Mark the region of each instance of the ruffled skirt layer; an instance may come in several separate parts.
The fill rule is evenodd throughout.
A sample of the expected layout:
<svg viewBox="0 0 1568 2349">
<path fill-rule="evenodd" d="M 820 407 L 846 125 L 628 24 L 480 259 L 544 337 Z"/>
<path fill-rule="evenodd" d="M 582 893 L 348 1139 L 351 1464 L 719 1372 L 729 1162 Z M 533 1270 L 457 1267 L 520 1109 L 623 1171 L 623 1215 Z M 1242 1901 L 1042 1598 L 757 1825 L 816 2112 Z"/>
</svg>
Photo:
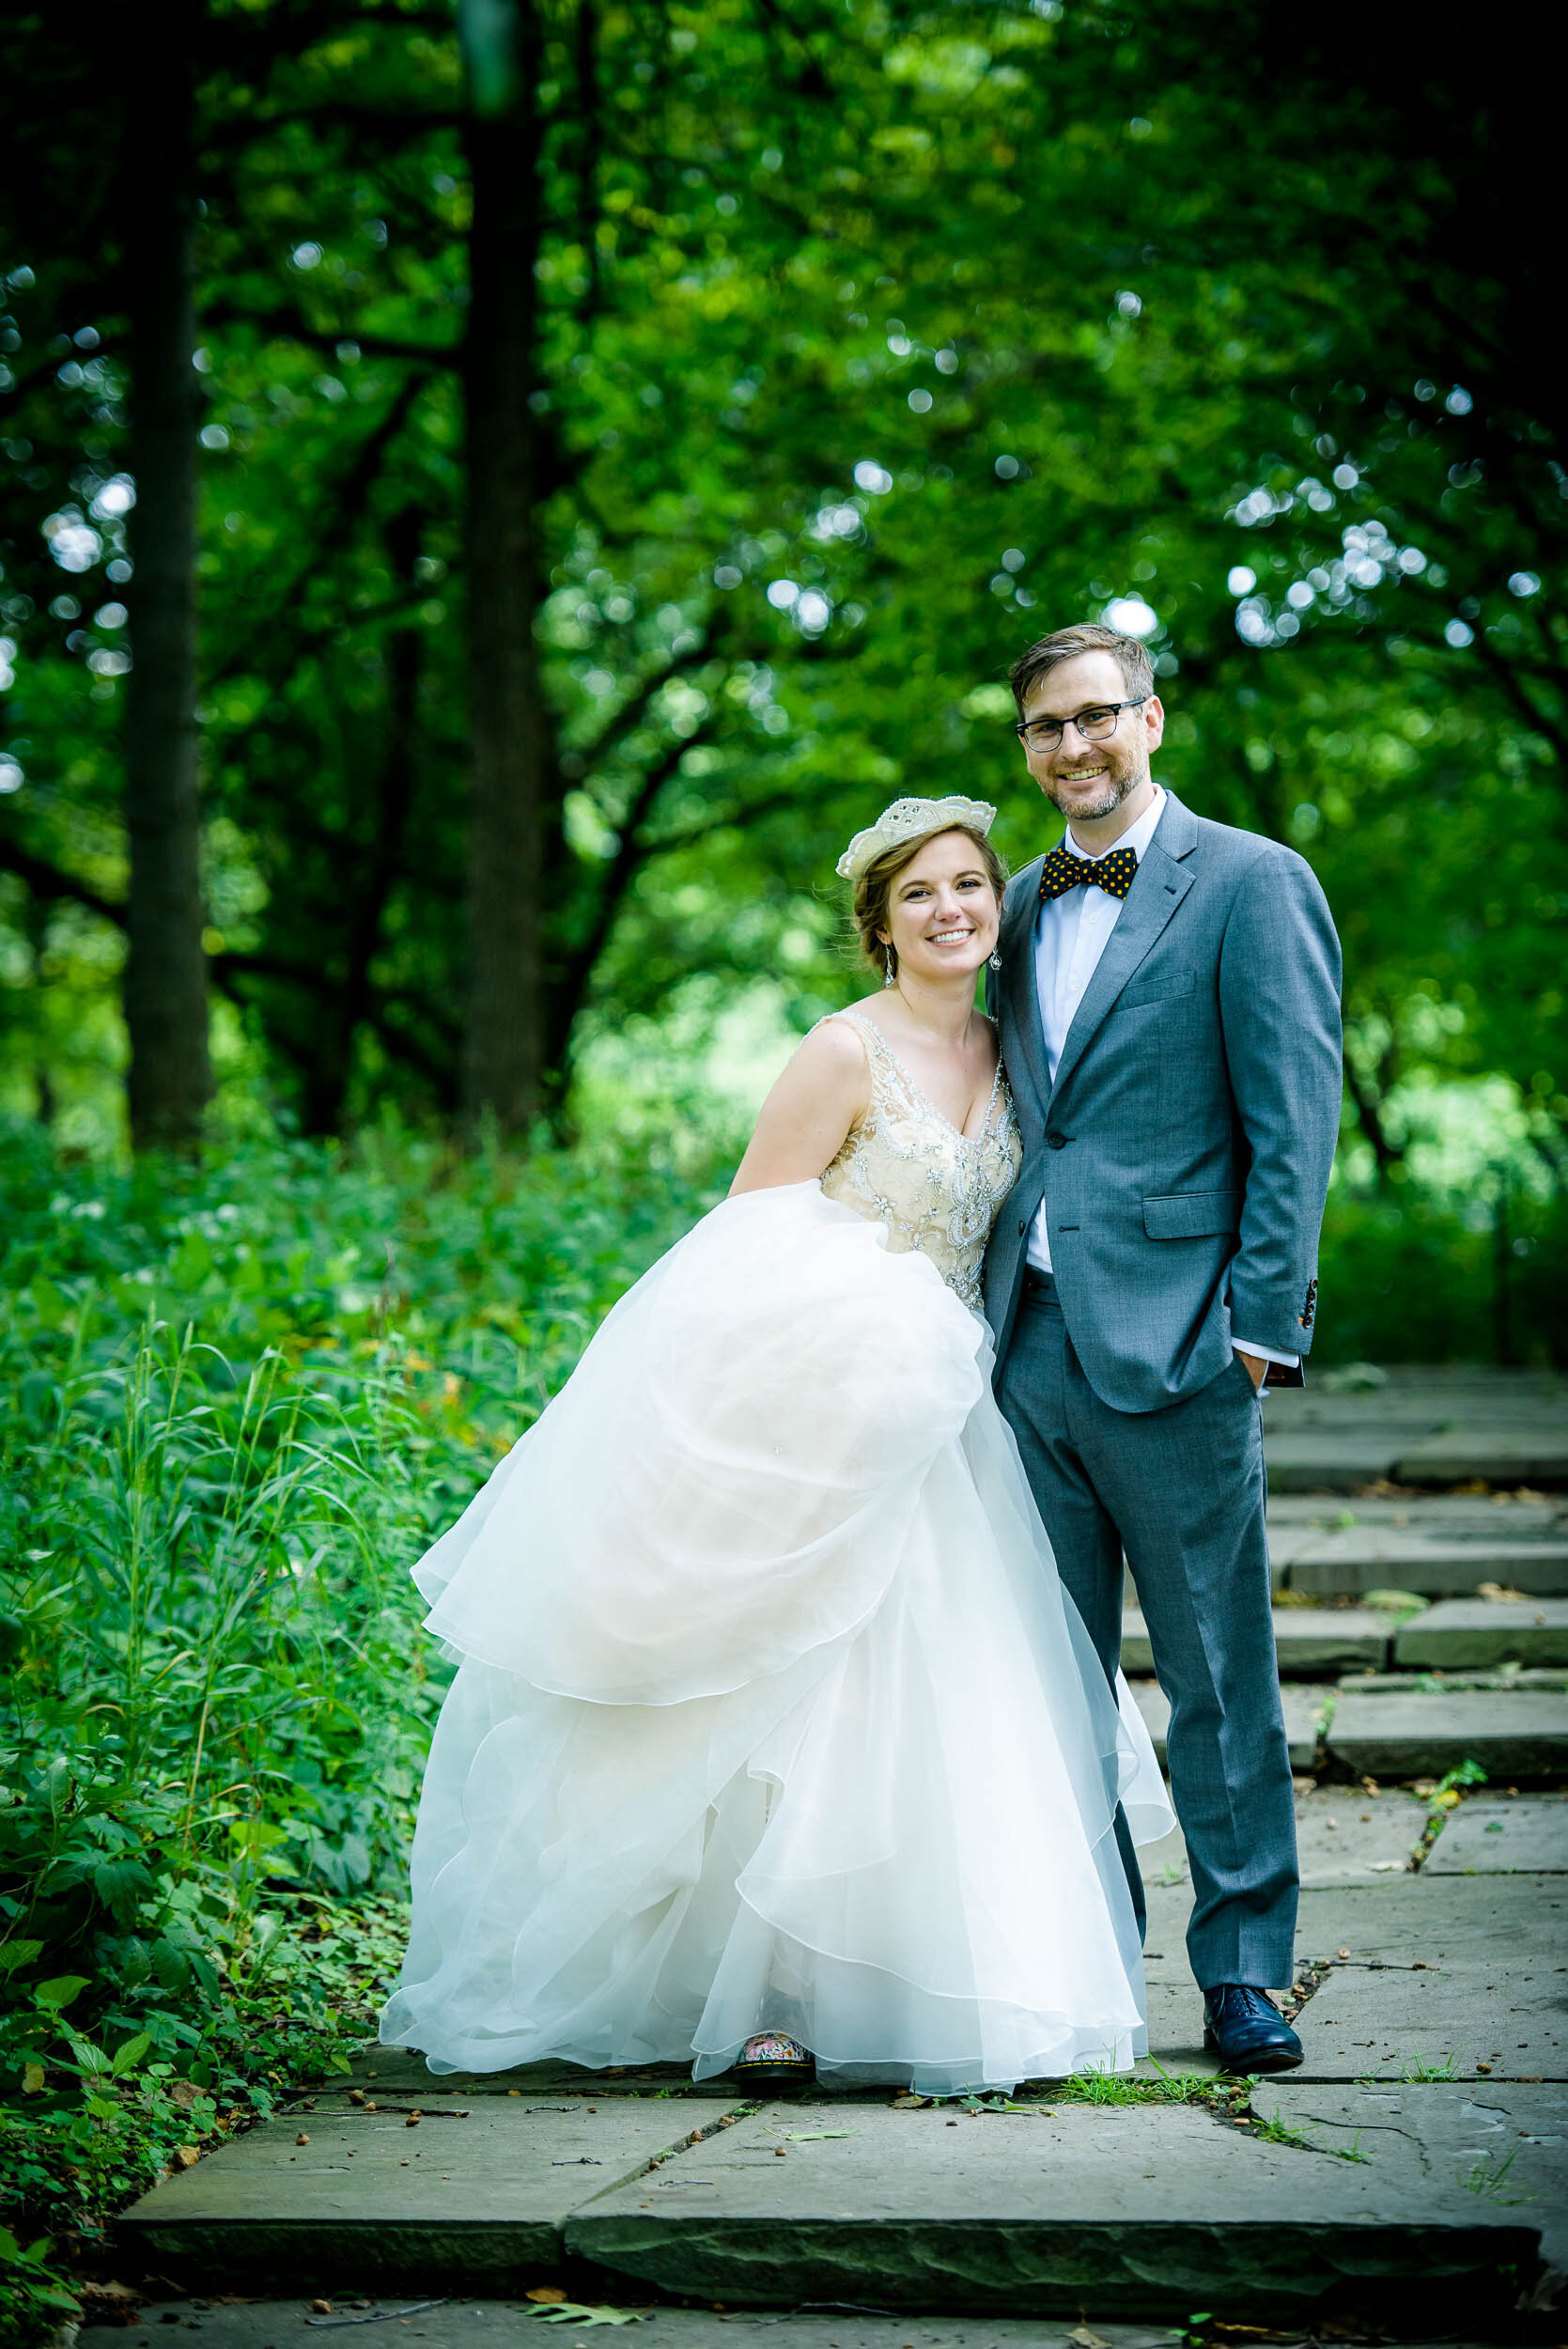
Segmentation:
<svg viewBox="0 0 1568 2349">
<path fill-rule="evenodd" d="M 889 1254 L 880 1229 L 805 1184 L 727 1201 L 663 1259 L 612 1313 L 564 1391 L 417 1571 L 432 1629 L 462 1657 L 433 1741 L 413 1854 L 413 1932 L 381 2038 L 425 2050 L 432 2071 L 495 2070 L 555 2057 L 595 2067 L 692 2060 L 699 2077 L 725 2069 L 752 2032 L 781 2029 L 814 2048 L 821 2078 L 894 2080 L 934 2094 L 1129 2063 L 1146 2047 L 1138 1931 L 1111 1827 L 1120 1801 L 1137 1842 L 1164 1835 L 1172 1820 L 1146 1734 L 1124 1687 L 1113 1696 L 1060 1581 L 1010 1435 L 990 1396 L 988 1333 L 919 1254 Z"/>
</svg>

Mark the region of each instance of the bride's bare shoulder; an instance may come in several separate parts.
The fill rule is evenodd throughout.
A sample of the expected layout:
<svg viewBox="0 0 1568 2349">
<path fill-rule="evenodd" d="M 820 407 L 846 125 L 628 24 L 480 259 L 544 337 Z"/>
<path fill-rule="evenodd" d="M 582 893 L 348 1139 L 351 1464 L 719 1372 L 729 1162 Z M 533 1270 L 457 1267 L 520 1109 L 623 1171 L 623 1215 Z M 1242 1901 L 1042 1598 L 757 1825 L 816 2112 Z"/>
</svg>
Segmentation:
<svg viewBox="0 0 1568 2349">
<path fill-rule="evenodd" d="M 862 1084 L 866 1077 L 866 1049 L 850 1020 L 831 1014 L 802 1036 L 788 1059 L 785 1074 L 798 1083 L 827 1085 L 836 1094 Z"/>
</svg>

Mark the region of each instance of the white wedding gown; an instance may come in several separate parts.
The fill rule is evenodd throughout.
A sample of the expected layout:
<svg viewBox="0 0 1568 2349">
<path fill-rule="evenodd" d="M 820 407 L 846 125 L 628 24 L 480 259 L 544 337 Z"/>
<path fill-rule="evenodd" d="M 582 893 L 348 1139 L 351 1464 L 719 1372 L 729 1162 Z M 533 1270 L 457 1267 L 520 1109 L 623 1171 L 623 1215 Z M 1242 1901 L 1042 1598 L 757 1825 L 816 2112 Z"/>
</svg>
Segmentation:
<svg viewBox="0 0 1568 2349">
<path fill-rule="evenodd" d="M 980 1258 L 1021 1157 L 1015 1114 L 1000 1074 L 983 1135 L 967 1140 L 921 1094 L 865 1016 L 846 1013 L 865 1043 L 873 1103 L 821 1181 L 740 1195 L 718 1206 L 613 1308 L 562 1392 L 416 1570 L 431 1629 L 462 1657 L 434 1735 L 413 1851 L 411 1942 L 380 2038 L 425 2050 L 431 2071 L 498 2070 L 553 2057 L 597 2067 L 691 2060 L 698 2077 L 724 2070 L 753 2032 L 781 2030 L 814 2049 L 821 2079 L 893 2081 L 938 2094 L 1128 2064 L 1146 2048 L 1141 1953 L 1111 1821 L 1120 1798 L 1136 1841 L 1158 1839 L 1173 1823 L 1148 1738 L 1124 1685 L 1113 1699 L 1058 1572 L 990 1384 L 991 1343 L 978 1306 Z"/>
</svg>

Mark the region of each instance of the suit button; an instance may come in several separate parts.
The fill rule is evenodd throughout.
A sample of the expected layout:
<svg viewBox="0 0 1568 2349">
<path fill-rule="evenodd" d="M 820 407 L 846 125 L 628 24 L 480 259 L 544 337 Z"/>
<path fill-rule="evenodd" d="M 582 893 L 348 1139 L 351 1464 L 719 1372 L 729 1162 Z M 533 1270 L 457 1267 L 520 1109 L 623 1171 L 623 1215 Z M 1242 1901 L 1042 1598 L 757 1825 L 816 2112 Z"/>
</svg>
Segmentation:
<svg viewBox="0 0 1568 2349">
<path fill-rule="evenodd" d="M 1065 1146 L 1067 1139 L 1064 1135 L 1054 1131 L 1048 1134 L 1047 1138 L 1048 1145 L 1054 1150 L 1059 1150 Z"/>
<path fill-rule="evenodd" d="M 1018 1224 L 1018 1235 L 1023 1237 L 1027 1233 L 1029 1227 L 1027 1219 L 1020 1219 Z"/>
</svg>

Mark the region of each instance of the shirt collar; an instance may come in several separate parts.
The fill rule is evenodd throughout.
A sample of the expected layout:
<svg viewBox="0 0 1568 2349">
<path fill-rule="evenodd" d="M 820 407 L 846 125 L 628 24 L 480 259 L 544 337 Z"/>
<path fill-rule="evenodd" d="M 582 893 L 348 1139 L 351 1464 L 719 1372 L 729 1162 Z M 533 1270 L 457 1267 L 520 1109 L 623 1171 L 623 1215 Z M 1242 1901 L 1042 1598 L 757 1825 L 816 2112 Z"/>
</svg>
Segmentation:
<svg viewBox="0 0 1568 2349">
<path fill-rule="evenodd" d="M 1076 842 L 1069 825 L 1060 845 L 1068 853 L 1084 861 L 1096 862 L 1117 850 L 1131 848 L 1140 862 L 1152 840 L 1168 796 L 1160 786 L 1156 785 L 1152 803 L 1141 816 L 1108 849 L 1095 853 L 1083 850 Z"/>
</svg>

